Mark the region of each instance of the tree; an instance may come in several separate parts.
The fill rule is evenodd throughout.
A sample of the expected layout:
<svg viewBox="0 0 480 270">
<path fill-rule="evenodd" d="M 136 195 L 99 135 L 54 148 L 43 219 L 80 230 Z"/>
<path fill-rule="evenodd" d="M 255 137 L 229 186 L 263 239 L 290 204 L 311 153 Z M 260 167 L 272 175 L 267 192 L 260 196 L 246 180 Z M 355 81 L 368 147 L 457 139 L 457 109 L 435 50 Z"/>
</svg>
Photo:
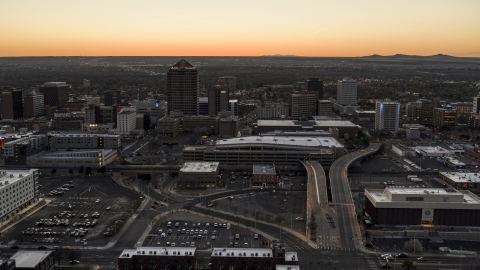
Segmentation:
<svg viewBox="0 0 480 270">
<path fill-rule="evenodd" d="M 404 245 L 405 250 L 410 251 L 423 251 L 424 249 L 422 244 L 421 243 L 418 239 L 412 239 L 410 240 L 405 242 Z"/>
<path fill-rule="evenodd" d="M 106 171 L 106 167 L 104 166 L 103 165 L 100 169 L 100 173 L 104 174 Z"/>
<path fill-rule="evenodd" d="M 438 251 L 440 247 L 440 244 L 437 242 L 432 241 L 431 243 L 430 241 L 430 249 L 434 251 Z"/>
<path fill-rule="evenodd" d="M 86 169 L 85 173 L 88 175 L 90 175 L 92 172 L 92 170 L 90 166 L 89 165 Z"/>
<path fill-rule="evenodd" d="M 236 216 L 239 209 L 239 207 L 237 206 L 232 206 L 232 210 L 234 211 L 235 215 Z"/>
<path fill-rule="evenodd" d="M 244 209 L 243 212 L 244 215 L 247 216 L 249 212 L 249 210 L 248 209 Z"/>
<path fill-rule="evenodd" d="M 83 174 L 85 170 L 85 168 L 82 164 L 82 167 L 81 165 L 78 171 L 80 174 Z"/>
<path fill-rule="evenodd" d="M 51 171 L 51 173 L 53 176 L 56 172 L 56 170 L 54 167 Z"/>
<path fill-rule="evenodd" d="M 56 260 L 57 260 L 59 266 L 61 264 L 61 260 L 63 259 L 67 252 L 66 251 L 63 247 L 58 247 L 60 248 L 56 248 L 53 254 L 55 259 Z"/>
<path fill-rule="evenodd" d="M 69 169 L 69 174 L 73 174 L 73 172 L 74 174 L 73 169 Z"/>
<path fill-rule="evenodd" d="M 404 268 L 406 268 L 408 270 L 412 269 L 416 269 L 416 267 L 412 261 L 406 260 L 402 263 L 401 267 Z"/>
<path fill-rule="evenodd" d="M 193 208 L 194 204 L 192 203 L 188 203 L 184 204 L 183 208 L 187 210 L 191 210 Z"/>
<path fill-rule="evenodd" d="M 283 222 L 285 221 L 285 217 L 282 215 L 277 215 L 275 218 L 275 223 L 278 223 L 279 225 Z"/>
</svg>

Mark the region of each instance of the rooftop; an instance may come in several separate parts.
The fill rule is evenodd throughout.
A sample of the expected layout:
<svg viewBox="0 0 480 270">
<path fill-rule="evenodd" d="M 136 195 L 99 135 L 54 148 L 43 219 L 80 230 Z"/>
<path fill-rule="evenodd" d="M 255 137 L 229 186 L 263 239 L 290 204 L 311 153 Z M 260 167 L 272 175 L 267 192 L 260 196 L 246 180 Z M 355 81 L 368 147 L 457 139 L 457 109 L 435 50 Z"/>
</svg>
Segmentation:
<svg viewBox="0 0 480 270">
<path fill-rule="evenodd" d="M 105 137 L 120 138 L 120 135 L 103 134 L 99 134 L 81 133 L 49 133 L 48 136 L 55 137 Z"/>
<path fill-rule="evenodd" d="M 195 69 L 195 67 L 185 60 L 183 59 L 181 60 L 174 65 L 171 69 Z"/>
<path fill-rule="evenodd" d="M 285 252 L 285 261 L 297 261 L 298 263 L 298 256 L 297 252 L 293 252 L 289 251 L 291 252 Z"/>
<path fill-rule="evenodd" d="M 185 162 L 180 170 L 182 172 L 215 172 L 217 171 L 219 166 L 219 162 Z"/>
<path fill-rule="evenodd" d="M 277 263 L 275 270 L 300 270 L 300 266 L 298 265 L 278 265 Z"/>
<path fill-rule="evenodd" d="M 315 122 L 316 126 L 333 127 L 358 127 L 358 125 L 346 120 L 337 120 L 339 121 L 333 120 L 315 120 Z"/>
<path fill-rule="evenodd" d="M 292 120 L 257 120 L 257 126 L 296 126 L 297 124 Z"/>
<path fill-rule="evenodd" d="M 43 84 L 43 87 L 53 87 L 66 86 L 66 82 L 47 82 Z"/>
<path fill-rule="evenodd" d="M 164 256 L 170 256 L 174 255 L 181 256 L 194 256 L 196 251 L 196 247 L 139 247 L 136 249 L 124 249 L 122 253 L 120 254 L 119 258 L 126 257 L 131 257 L 135 255 L 141 255 Z"/>
<path fill-rule="evenodd" d="M 29 170 L 0 170 L 0 189 L 4 188 L 16 182 L 32 175 L 38 169 L 31 169 Z"/>
<path fill-rule="evenodd" d="M 272 250 L 268 248 L 214 248 L 213 247 L 211 256 L 214 257 L 225 257 L 229 256 L 234 257 L 272 257 Z"/>
<path fill-rule="evenodd" d="M 50 255 L 50 254 L 54 252 L 50 250 L 20 250 L 10 258 L 13 260 L 15 260 L 16 268 L 36 268 L 37 264 L 43 260 Z"/>
<path fill-rule="evenodd" d="M 448 178 L 452 181 L 458 183 L 473 182 L 480 183 L 480 174 L 476 173 L 470 173 L 452 172 L 440 172 L 440 174 Z"/>
<path fill-rule="evenodd" d="M 217 146 L 225 145 L 238 144 L 266 144 L 287 145 L 317 147 L 321 148 L 322 147 L 343 147 L 343 145 L 334 138 L 327 136 L 262 136 L 247 136 L 249 137 L 244 137 L 225 139 L 217 141 Z"/>
<path fill-rule="evenodd" d="M 253 174 L 259 174 L 274 175 L 276 174 L 275 167 L 276 166 L 253 165 Z"/>
</svg>

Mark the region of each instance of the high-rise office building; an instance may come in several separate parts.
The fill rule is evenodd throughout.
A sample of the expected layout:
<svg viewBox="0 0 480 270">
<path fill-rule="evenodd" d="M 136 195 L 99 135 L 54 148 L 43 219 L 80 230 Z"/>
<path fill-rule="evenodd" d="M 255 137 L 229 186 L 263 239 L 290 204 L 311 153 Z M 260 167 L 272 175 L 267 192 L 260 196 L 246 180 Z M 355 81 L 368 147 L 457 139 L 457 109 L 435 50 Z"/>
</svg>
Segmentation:
<svg viewBox="0 0 480 270">
<path fill-rule="evenodd" d="M 229 100 L 229 109 L 228 109 L 234 116 L 238 116 L 238 100 L 236 99 L 231 99 L 233 100 Z"/>
<path fill-rule="evenodd" d="M 117 90 L 115 91 L 108 91 L 104 93 L 104 105 L 107 106 L 121 106 L 122 92 L 121 90 Z"/>
<path fill-rule="evenodd" d="M 17 89 L 10 87 L 2 87 L 1 94 L 1 104 L 2 120 L 13 120 L 18 119 L 23 117 L 23 106 L 22 91 L 21 89 Z"/>
<path fill-rule="evenodd" d="M 312 92 L 318 92 L 318 99 L 321 100 L 323 99 L 323 81 L 318 80 L 318 78 L 311 78 L 306 81 L 306 90 Z"/>
<path fill-rule="evenodd" d="M 453 109 L 451 105 L 446 105 L 442 108 L 434 108 L 433 113 L 433 126 L 439 130 L 452 129 L 454 129 L 456 125 L 457 114 L 457 110 Z"/>
<path fill-rule="evenodd" d="M 434 125 L 433 124 L 433 111 L 435 107 L 435 102 L 434 102 L 430 100 L 423 99 L 422 98 L 421 103 L 419 110 L 419 123 L 423 125 L 430 126 Z"/>
<path fill-rule="evenodd" d="M 236 77 L 230 76 L 223 76 L 218 79 L 220 80 L 225 84 L 227 89 L 229 93 L 234 93 L 232 92 L 236 91 Z"/>
<path fill-rule="evenodd" d="M 221 80 L 217 79 L 209 86 L 208 91 L 208 101 L 209 115 L 214 116 L 219 112 L 224 111 L 228 111 L 229 99 L 229 93 L 225 84 Z"/>
<path fill-rule="evenodd" d="M 304 92 L 295 92 L 290 94 L 289 99 L 289 103 L 290 117 L 309 117 L 317 115 L 318 92 L 302 91 Z"/>
<path fill-rule="evenodd" d="M 351 105 L 356 106 L 357 104 L 357 82 L 351 78 L 345 77 L 342 81 L 338 81 L 337 86 L 337 99 L 336 103 L 342 105 Z"/>
<path fill-rule="evenodd" d="M 119 133 L 124 134 L 129 134 L 130 132 L 131 131 L 135 129 L 136 125 L 136 113 L 133 109 L 133 111 L 123 111 L 117 114 L 117 126 Z"/>
<path fill-rule="evenodd" d="M 390 132 L 397 132 L 399 127 L 400 103 L 387 100 L 383 101 L 377 100 L 375 110 L 375 129 L 378 130 Z"/>
<path fill-rule="evenodd" d="M 197 115 L 199 111 L 199 79 L 197 69 L 189 63 L 183 59 L 170 68 L 167 74 L 167 93 L 168 111 L 178 111 L 182 112 L 186 115 Z"/>
<path fill-rule="evenodd" d="M 44 97 L 42 94 L 32 94 L 24 97 L 24 116 L 27 117 L 36 117 L 44 115 L 45 112 Z"/>
<path fill-rule="evenodd" d="M 40 93 L 44 95 L 44 99 L 45 105 L 52 106 L 57 106 L 59 109 L 64 107 L 64 103 L 68 101 L 69 97 L 69 92 L 70 86 L 63 82 L 47 82 L 42 85 L 39 89 Z"/>
</svg>

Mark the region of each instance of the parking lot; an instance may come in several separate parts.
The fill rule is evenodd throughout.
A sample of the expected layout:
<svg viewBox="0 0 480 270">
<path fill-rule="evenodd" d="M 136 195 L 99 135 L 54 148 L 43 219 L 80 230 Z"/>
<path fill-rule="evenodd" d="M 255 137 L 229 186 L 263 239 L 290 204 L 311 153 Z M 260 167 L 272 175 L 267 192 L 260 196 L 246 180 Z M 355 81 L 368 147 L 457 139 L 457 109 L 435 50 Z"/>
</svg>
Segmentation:
<svg viewBox="0 0 480 270">
<path fill-rule="evenodd" d="M 155 236 L 149 239 L 148 246 L 190 246 L 205 249 L 213 247 L 261 247 L 263 239 L 261 235 L 250 232 L 242 228 L 237 228 L 234 224 L 226 223 L 221 223 L 217 220 L 203 218 L 204 222 L 196 222 L 174 219 L 162 222 L 155 230 Z"/>
<path fill-rule="evenodd" d="M 90 245 L 104 245 L 115 233 L 115 228 L 111 226 L 121 216 L 131 211 L 134 200 L 141 201 L 135 193 L 126 191 L 114 184 L 110 177 L 88 178 L 81 178 L 73 179 L 69 177 L 50 179 L 40 179 L 39 183 L 41 186 L 40 191 L 49 203 L 44 207 L 2 234 L 2 241 L 7 241 L 16 245 L 48 245 L 52 246 L 69 245 L 79 245 L 86 241 Z"/>
</svg>

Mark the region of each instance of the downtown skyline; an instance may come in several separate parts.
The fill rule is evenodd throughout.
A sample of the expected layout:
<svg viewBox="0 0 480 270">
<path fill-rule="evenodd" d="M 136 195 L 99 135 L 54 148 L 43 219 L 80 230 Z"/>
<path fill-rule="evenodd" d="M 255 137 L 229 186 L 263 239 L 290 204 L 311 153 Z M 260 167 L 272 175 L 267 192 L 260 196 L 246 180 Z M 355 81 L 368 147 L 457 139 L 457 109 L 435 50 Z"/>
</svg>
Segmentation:
<svg viewBox="0 0 480 270">
<path fill-rule="evenodd" d="M 410 55 L 433 55 L 439 53 L 464 57 L 480 57 L 480 48 L 480 22 L 476 13 L 480 8 L 480 1 L 468 0 L 459 2 L 445 1 L 405 1 L 387 2 L 371 0 L 367 1 L 302 1 L 298 2 L 284 1 L 217 1 L 213 0 L 172 2 L 145 0 L 65 1 L 49 0 L 39 1 L 26 0 L 3 2 L 0 20 L 0 56 L 180 56 L 184 55 L 199 56 L 255 56 L 276 54 L 327 57 L 350 57 L 376 54 L 383 55 L 405 54 Z"/>
</svg>

